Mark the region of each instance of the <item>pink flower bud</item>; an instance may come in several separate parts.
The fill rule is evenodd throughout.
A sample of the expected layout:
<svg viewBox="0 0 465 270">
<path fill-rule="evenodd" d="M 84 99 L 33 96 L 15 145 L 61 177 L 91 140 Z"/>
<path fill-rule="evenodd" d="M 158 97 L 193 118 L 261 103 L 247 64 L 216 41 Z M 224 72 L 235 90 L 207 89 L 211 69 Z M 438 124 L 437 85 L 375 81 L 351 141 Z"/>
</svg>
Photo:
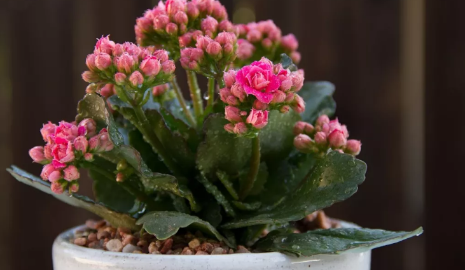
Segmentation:
<svg viewBox="0 0 465 270">
<path fill-rule="evenodd" d="M 105 53 L 99 53 L 95 58 L 95 66 L 100 70 L 104 70 L 111 66 L 112 65 L 112 61 L 111 56 Z"/>
<path fill-rule="evenodd" d="M 82 79 L 86 82 L 90 83 L 94 83 L 100 81 L 99 75 L 91 71 L 86 71 L 82 73 Z"/>
<path fill-rule="evenodd" d="M 206 50 L 206 49 L 211 42 L 213 42 L 213 41 L 210 37 L 206 36 L 198 36 L 196 40 L 196 48 L 204 50 Z"/>
<path fill-rule="evenodd" d="M 234 56 L 231 59 L 231 61 L 234 61 L 236 59 L 236 55 L 233 55 L 232 54 L 234 54 L 234 49 L 235 49 L 233 45 L 231 44 L 225 44 L 223 48 L 223 51 L 226 56 L 227 57 L 231 57 L 231 55 Z"/>
<path fill-rule="evenodd" d="M 174 62 L 175 61 L 170 60 L 168 61 L 163 62 L 162 67 L 162 69 L 163 73 L 168 74 L 172 74 L 174 73 L 176 68 Z"/>
<path fill-rule="evenodd" d="M 53 193 L 58 194 L 62 194 L 64 192 L 66 185 L 66 184 L 61 183 L 57 182 L 53 182 L 51 185 L 51 189 Z"/>
<path fill-rule="evenodd" d="M 294 105 L 293 103 L 292 107 L 297 113 L 303 113 L 305 110 L 305 103 L 303 99 L 299 95 L 295 94 L 294 99 Z"/>
<path fill-rule="evenodd" d="M 93 154 L 91 153 L 87 153 L 84 155 L 84 159 L 87 161 L 93 161 L 94 157 L 93 159 Z"/>
<path fill-rule="evenodd" d="M 186 48 L 182 50 L 181 51 L 181 56 L 180 61 L 183 68 L 192 70 L 196 70 L 199 68 L 199 64 L 202 60 L 204 55 L 203 50 L 196 48 Z"/>
<path fill-rule="evenodd" d="M 192 33 L 190 32 L 183 35 L 178 38 L 181 49 L 182 48 L 188 47 L 191 43 L 193 39 L 192 38 Z"/>
<path fill-rule="evenodd" d="M 231 88 L 236 81 L 236 72 L 232 69 L 224 73 L 224 80 L 226 87 Z"/>
<path fill-rule="evenodd" d="M 80 178 L 80 174 L 78 170 L 75 166 L 71 165 L 69 166 L 63 170 L 64 175 L 64 179 L 68 181 L 71 181 L 76 180 Z"/>
<path fill-rule="evenodd" d="M 235 32 L 235 27 L 231 22 L 227 20 L 224 20 L 220 22 L 218 27 L 219 31 L 230 32 Z"/>
<path fill-rule="evenodd" d="M 238 98 L 241 102 L 244 102 L 247 96 L 246 92 L 245 91 L 241 85 L 236 83 L 236 84 L 233 85 L 231 89 L 231 94 Z"/>
<path fill-rule="evenodd" d="M 243 121 L 241 116 L 240 113 L 241 113 L 239 108 L 231 106 L 226 106 L 225 109 L 225 118 L 229 121 L 234 123 L 235 122 L 241 122 Z"/>
<path fill-rule="evenodd" d="M 121 56 L 117 58 L 116 63 L 117 61 L 117 69 L 121 72 L 128 73 L 126 74 L 131 73 L 132 70 L 135 63 L 134 58 L 128 53 L 126 52 L 121 55 Z"/>
<path fill-rule="evenodd" d="M 40 131 L 44 141 L 49 143 L 53 141 L 54 139 L 56 129 L 56 125 L 51 123 L 52 122 L 48 122 L 48 123 L 43 125 L 43 127 Z"/>
<path fill-rule="evenodd" d="M 112 84 L 106 84 L 101 90 L 100 88 L 100 93 L 103 97 L 107 98 L 110 97 L 115 94 L 114 89 L 114 85 Z"/>
<path fill-rule="evenodd" d="M 49 177 L 52 172 L 55 171 L 55 167 L 51 164 L 48 164 L 44 166 L 40 175 L 40 176 L 44 181 L 48 180 Z"/>
<path fill-rule="evenodd" d="M 82 152 L 84 155 L 87 151 L 88 147 L 88 142 L 87 138 L 83 136 L 80 136 L 76 138 L 74 142 L 74 146 L 76 150 Z"/>
<path fill-rule="evenodd" d="M 222 50 L 222 49 L 221 45 L 217 42 L 213 41 L 207 46 L 206 51 L 210 56 L 217 56 L 221 54 Z"/>
<path fill-rule="evenodd" d="M 207 14 L 211 14 L 213 11 L 214 4 L 213 6 L 214 0 L 198 0 L 196 1 L 195 1 L 200 12 Z"/>
<path fill-rule="evenodd" d="M 55 136 L 58 137 L 64 138 L 66 143 L 68 142 L 66 141 L 72 141 L 79 135 L 79 131 L 77 126 L 74 124 L 63 121 L 61 122 L 60 122 L 55 132 Z"/>
<path fill-rule="evenodd" d="M 161 66 L 160 61 L 154 56 L 148 56 L 141 62 L 140 67 L 141 71 L 147 76 L 156 76 L 160 72 Z"/>
<path fill-rule="evenodd" d="M 326 115 L 323 115 L 319 116 L 316 122 L 316 125 L 321 128 L 324 124 L 329 124 L 330 120 L 328 116 Z"/>
<path fill-rule="evenodd" d="M 116 73 L 115 76 L 115 80 L 116 84 L 120 85 L 124 84 L 127 77 L 124 73 Z"/>
<path fill-rule="evenodd" d="M 288 51 L 294 51 L 298 49 L 299 44 L 296 38 L 293 34 L 288 34 L 290 35 L 283 36 L 281 40 L 281 43 L 284 49 Z"/>
<path fill-rule="evenodd" d="M 101 152 L 111 151 L 112 150 L 114 146 L 109 137 L 108 138 L 108 133 L 104 130 L 102 130 L 99 134 L 93 137 L 89 140 L 89 146 L 91 150 L 98 153 Z"/>
<path fill-rule="evenodd" d="M 187 5 L 187 14 L 191 19 L 195 20 L 199 15 L 199 10 L 194 2 L 188 2 Z"/>
<path fill-rule="evenodd" d="M 314 128 L 312 125 L 302 121 L 298 121 L 294 126 L 293 133 L 294 131 L 294 135 L 305 134 L 310 135 L 313 133 L 314 129 Z"/>
<path fill-rule="evenodd" d="M 53 183 L 58 181 L 62 179 L 62 175 L 60 171 L 56 170 L 51 173 L 50 174 L 48 180 Z"/>
<path fill-rule="evenodd" d="M 228 125 L 227 123 L 224 127 L 225 130 L 230 133 L 234 133 L 234 125 L 230 123 Z"/>
<path fill-rule="evenodd" d="M 44 155 L 44 147 L 38 146 L 35 147 L 29 150 L 29 154 L 33 161 L 37 163 L 41 163 L 44 161 L 46 161 L 46 159 Z"/>
<path fill-rule="evenodd" d="M 295 51 L 296 52 L 292 52 L 290 56 L 293 62 L 296 64 L 300 63 L 301 59 L 301 54 L 299 52 Z"/>
<path fill-rule="evenodd" d="M 317 132 L 315 135 L 315 141 L 318 145 L 322 147 L 327 146 L 327 138 L 326 133 L 322 132 Z"/>
<path fill-rule="evenodd" d="M 238 106 L 239 104 L 239 102 L 237 98 L 231 95 L 232 96 L 228 96 L 226 100 L 226 103 L 229 105 L 234 106 Z"/>
<path fill-rule="evenodd" d="M 112 52 L 115 46 L 115 43 L 109 39 L 109 36 L 104 37 L 102 36 L 98 41 L 95 46 L 95 48 L 94 52 L 97 53 L 101 53 L 112 54 Z"/>
<path fill-rule="evenodd" d="M 291 109 L 290 106 L 286 105 L 284 106 L 282 106 L 280 110 L 281 113 L 288 113 L 290 110 Z"/>
<path fill-rule="evenodd" d="M 138 71 L 134 71 L 129 78 L 129 80 L 134 87 L 136 87 L 143 84 L 144 80 L 144 78 L 142 74 Z"/>
<path fill-rule="evenodd" d="M 341 130 L 335 130 L 329 134 L 328 138 L 331 148 L 336 149 L 342 148 L 346 145 L 347 141 L 347 140 L 344 134 Z"/>
<path fill-rule="evenodd" d="M 163 95 L 169 88 L 169 85 L 168 84 L 164 84 L 162 85 L 161 85 L 153 87 L 152 92 L 153 96 L 155 96 L 155 97 Z"/>
<path fill-rule="evenodd" d="M 116 181 L 120 183 L 124 182 L 125 178 L 126 178 L 124 174 L 122 172 L 118 172 L 120 173 L 117 173 L 116 177 Z"/>
<path fill-rule="evenodd" d="M 72 181 L 69 185 L 69 193 L 77 193 L 79 190 L 79 183 L 76 181 Z"/>
<path fill-rule="evenodd" d="M 216 33 L 218 26 L 218 21 L 214 18 L 210 16 L 207 16 L 207 18 L 203 19 L 201 23 L 201 28 L 205 35 L 212 37 L 214 32 L 215 33 Z"/>
<path fill-rule="evenodd" d="M 164 15 L 157 15 L 153 20 L 154 29 L 160 31 L 160 30 L 164 30 L 167 25 L 168 24 L 170 20 L 168 16 Z"/>
<path fill-rule="evenodd" d="M 94 54 L 89 54 L 88 56 L 87 54 L 86 60 L 86 64 L 89 69 L 89 70 L 94 71 L 96 70 L 95 59 L 96 59 L 96 55 Z"/>
<path fill-rule="evenodd" d="M 78 127 L 81 128 L 81 127 L 85 128 L 84 131 L 85 132 L 79 132 L 79 136 L 84 136 L 91 137 L 95 135 L 96 133 L 96 123 L 93 119 L 89 118 L 86 118 L 79 123 Z"/>
<path fill-rule="evenodd" d="M 220 21 L 227 19 L 227 12 L 225 8 L 220 2 L 216 1 L 214 3 L 213 1 L 213 6 L 212 13 L 213 17 L 214 17 Z"/>
<path fill-rule="evenodd" d="M 140 28 L 142 31 L 146 32 L 150 30 L 153 26 L 153 20 L 149 18 L 145 17 L 141 17 L 136 20 L 136 26 Z"/>
<path fill-rule="evenodd" d="M 232 95 L 230 89 L 228 88 L 222 88 L 224 89 L 220 89 L 219 93 L 220 97 L 221 100 L 225 103 L 227 102 L 227 98 Z"/>
<path fill-rule="evenodd" d="M 271 48 L 273 45 L 273 43 L 271 39 L 267 38 L 263 39 L 261 43 L 262 43 L 262 46 L 266 49 L 271 49 Z"/>
<path fill-rule="evenodd" d="M 300 91 L 303 86 L 304 80 L 304 74 L 302 70 L 300 70 L 296 72 L 292 72 L 291 76 L 292 84 L 293 82 L 293 87 L 294 91 Z"/>
<path fill-rule="evenodd" d="M 253 127 L 257 129 L 261 129 L 265 127 L 268 123 L 268 114 L 269 112 L 265 110 L 265 111 L 260 110 L 252 109 L 246 121 L 247 123 L 252 125 Z"/>
<path fill-rule="evenodd" d="M 357 140 L 348 140 L 346 144 L 345 152 L 352 155 L 356 156 L 356 155 L 360 154 L 361 150 L 361 142 Z"/>
<path fill-rule="evenodd" d="M 178 26 L 174 23 L 168 23 L 166 27 L 166 32 L 171 35 L 174 35 L 178 33 Z"/>
<path fill-rule="evenodd" d="M 53 159 L 52 150 L 53 145 L 51 144 L 46 144 L 48 145 L 44 146 L 44 156 L 47 160 L 51 160 Z"/>
<path fill-rule="evenodd" d="M 294 138 L 294 145 L 296 149 L 305 153 L 310 153 L 308 152 L 314 151 L 314 142 L 309 136 L 304 134 L 300 134 Z"/>
<path fill-rule="evenodd" d="M 246 60 L 250 58 L 253 54 L 255 50 L 255 46 L 243 39 L 239 39 L 241 40 L 238 40 L 238 48 L 236 53 L 238 58 L 241 60 Z"/>
<path fill-rule="evenodd" d="M 165 5 L 166 7 L 166 12 L 171 16 L 175 14 L 180 11 L 184 11 L 186 8 L 186 1 L 184 0 L 168 0 Z"/>
<path fill-rule="evenodd" d="M 253 104 L 253 108 L 257 109 L 258 110 L 266 110 L 268 108 L 268 104 L 262 102 L 258 100 L 255 100 Z"/>
<path fill-rule="evenodd" d="M 174 18 L 174 22 L 180 25 L 183 24 L 187 24 L 188 22 L 188 18 L 187 14 L 183 11 L 179 11 L 175 14 Z"/>
<path fill-rule="evenodd" d="M 233 132 L 238 135 L 242 135 L 246 133 L 247 133 L 248 130 L 246 124 L 242 122 L 237 123 L 234 127 L 234 128 Z"/>
<path fill-rule="evenodd" d="M 280 91 L 276 91 L 273 95 L 273 98 L 271 102 L 273 104 L 280 103 L 284 102 L 286 98 L 286 94 L 284 92 Z"/>
</svg>

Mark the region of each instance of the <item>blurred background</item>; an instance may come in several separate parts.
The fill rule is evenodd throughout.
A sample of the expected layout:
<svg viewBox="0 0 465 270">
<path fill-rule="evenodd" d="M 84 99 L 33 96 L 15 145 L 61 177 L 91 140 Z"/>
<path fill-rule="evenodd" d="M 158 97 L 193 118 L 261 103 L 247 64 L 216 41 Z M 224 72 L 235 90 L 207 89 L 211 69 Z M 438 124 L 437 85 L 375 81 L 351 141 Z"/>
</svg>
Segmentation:
<svg viewBox="0 0 465 270">
<path fill-rule="evenodd" d="M 374 251 L 372 267 L 376 270 L 460 269 L 465 263 L 465 258 L 462 254 L 465 235 L 461 222 L 465 213 L 465 178 L 463 172 L 465 145 L 465 73 L 465 0 L 222 0 L 234 22 L 273 19 L 285 34 L 293 32 L 300 41 L 301 65 L 308 80 L 328 80 L 336 84 L 337 115 L 349 128 L 353 138 L 361 139 L 364 147 L 360 158 L 369 164 L 367 180 L 350 200 L 335 205 L 327 211 L 329 215 L 357 223 L 365 227 L 395 230 L 412 230 L 421 225 L 426 229 L 423 236 Z M 38 131 L 44 122 L 74 119 L 77 101 L 84 95 L 85 85 L 80 75 L 85 69 L 85 56 L 92 51 L 97 37 L 109 34 L 117 42 L 134 41 L 133 26 L 137 17 L 157 3 L 148 0 L 1 0 L 0 5 L 0 238 L 0 270 L 51 269 L 51 246 L 55 236 L 66 229 L 82 223 L 91 216 L 85 211 L 73 208 L 16 181 L 3 170 L 13 164 L 36 174 L 40 174 L 41 166 L 32 164 L 27 152 L 30 147 L 43 143 Z"/>
</svg>

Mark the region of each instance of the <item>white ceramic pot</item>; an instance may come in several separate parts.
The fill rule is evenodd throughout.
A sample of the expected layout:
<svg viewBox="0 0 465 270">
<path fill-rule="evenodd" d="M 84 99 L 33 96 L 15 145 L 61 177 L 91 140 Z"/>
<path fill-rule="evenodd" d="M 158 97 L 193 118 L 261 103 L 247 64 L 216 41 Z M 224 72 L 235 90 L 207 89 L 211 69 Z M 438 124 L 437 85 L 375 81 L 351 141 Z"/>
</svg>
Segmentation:
<svg viewBox="0 0 465 270">
<path fill-rule="evenodd" d="M 320 255 L 308 257 L 290 257 L 277 252 L 269 253 L 218 255 L 162 255 L 118 253 L 81 247 L 70 243 L 69 239 L 73 236 L 74 232 L 78 227 L 65 232 L 58 236 L 53 245 L 53 260 L 54 270 L 101 270 L 105 269 L 118 270 L 231 270 L 298 270 L 304 269 L 319 270 L 370 270 L 371 252 L 369 251 L 361 253 L 345 253 L 338 255 Z"/>
</svg>

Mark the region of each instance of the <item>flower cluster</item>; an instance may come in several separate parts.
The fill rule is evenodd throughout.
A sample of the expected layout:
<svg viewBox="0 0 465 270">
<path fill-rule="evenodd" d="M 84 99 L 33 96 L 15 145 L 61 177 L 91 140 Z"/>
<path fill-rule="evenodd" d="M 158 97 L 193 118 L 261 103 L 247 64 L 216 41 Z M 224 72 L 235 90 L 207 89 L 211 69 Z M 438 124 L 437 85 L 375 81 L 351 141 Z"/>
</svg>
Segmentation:
<svg viewBox="0 0 465 270">
<path fill-rule="evenodd" d="M 113 144 L 110 140 L 106 129 L 102 129 L 97 135 L 96 125 L 95 121 L 91 119 L 85 119 L 78 123 L 70 123 L 63 121 L 56 125 L 50 122 L 44 125 L 41 131 L 42 136 L 47 145 L 43 146 L 37 146 L 29 150 L 29 153 L 34 162 L 39 163 L 44 165 L 41 175 L 41 179 L 51 182 L 51 188 L 54 193 L 60 194 L 68 187 L 70 192 L 77 192 L 79 188 L 77 180 L 81 177 L 78 168 L 80 161 L 92 161 L 95 153 L 110 151 L 113 149 Z"/>
<path fill-rule="evenodd" d="M 281 29 L 276 26 L 272 20 L 266 20 L 268 21 L 254 22 L 246 24 L 237 25 L 237 30 L 239 34 L 237 57 L 237 61 L 236 65 L 239 66 L 246 64 L 259 59 L 264 56 L 274 61 L 279 60 L 279 57 L 283 52 L 290 56 L 294 63 L 299 63 L 301 58 L 300 54 L 297 50 L 299 45 L 296 37 L 292 34 L 282 36 Z"/>
<path fill-rule="evenodd" d="M 199 72 L 207 76 L 214 76 L 222 73 L 224 69 L 230 65 L 234 61 L 236 57 L 237 39 L 235 33 L 226 32 L 222 32 L 217 35 L 215 39 L 210 38 L 207 34 L 206 36 L 200 35 L 196 37 L 196 43 L 195 48 L 188 47 L 183 49 L 181 52 L 181 56 L 180 61 L 184 69 Z"/>
<path fill-rule="evenodd" d="M 302 70 L 292 72 L 288 69 L 284 69 L 280 63 L 275 65 L 269 60 L 263 57 L 262 59 L 242 68 L 238 71 L 230 70 L 224 75 L 224 79 L 226 87 L 220 90 L 220 97 L 222 101 L 228 105 L 225 109 L 226 119 L 232 123 L 225 125 L 225 129 L 229 132 L 241 135 L 245 135 L 252 134 L 266 126 L 268 122 L 268 116 L 269 110 L 278 110 L 283 113 L 287 112 L 292 108 L 297 112 L 302 113 L 305 109 L 305 104 L 303 100 L 297 93 L 303 86 L 304 75 Z"/>
<path fill-rule="evenodd" d="M 187 46 L 194 35 L 202 34 L 213 38 L 218 31 L 233 30 L 232 23 L 226 20 L 228 16 L 225 7 L 219 1 L 213 0 L 194 0 L 190 1 L 182 0 L 167 0 L 166 4 L 161 1 L 154 9 L 146 11 L 143 17 L 137 19 L 135 29 L 137 43 L 143 46 L 155 45 L 164 47 L 172 53 L 174 59 L 177 59 L 179 52 L 179 48 Z"/>
<path fill-rule="evenodd" d="M 294 132 L 295 136 L 294 143 L 295 147 L 300 151 L 306 153 L 326 153 L 330 148 L 336 151 L 353 155 L 355 156 L 359 154 L 361 150 L 361 142 L 357 140 L 348 140 L 349 134 L 346 126 L 339 123 L 338 119 L 330 120 L 327 115 L 322 115 L 317 120 L 315 126 L 308 123 L 302 122 L 295 123 Z"/>
<path fill-rule="evenodd" d="M 147 89 L 163 83 L 170 79 L 175 70 L 175 65 L 173 61 L 169 60 L 168 53 L 163 50 L 157 50 L 153 47 L 142 48 L 132 43 L 117 44 L 109 39 L 108 35 L 99 39 L 95 47 L 94 53 L 87 56 L 86 63 L 89 70 L 83 73 L 82 77 L 86 82 L 91 83 L 86 92 L 92 92 L 99 91 L 104 96 L 108 97 L 115 93 L 114 89 L 114 85 L 127 86 L 131 89 L 140 89 L 144 91 Z"/>
</svg>

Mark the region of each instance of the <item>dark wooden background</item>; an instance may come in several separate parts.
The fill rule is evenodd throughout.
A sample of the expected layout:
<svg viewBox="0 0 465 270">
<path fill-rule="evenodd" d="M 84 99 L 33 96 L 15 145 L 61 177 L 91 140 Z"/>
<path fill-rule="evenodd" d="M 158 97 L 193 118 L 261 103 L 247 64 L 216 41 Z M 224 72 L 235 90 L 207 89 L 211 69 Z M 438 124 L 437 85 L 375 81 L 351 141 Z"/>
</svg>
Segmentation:
<svg viewBox="0 0 465 270">
<path fill-rule="evenodd" d="M 337 87 L 338 118 L 350 127 L 351 137 L 363 140 L 363 150 L 360 157 L 369 164 L 367 180 L 353 198 L 328 210 L 330 215 L 355 222 L 366 227 L 396 230 L 411 230 L 423 224 L 427 232 L 422 236 L 404 243 L 373 251 L 373 270 L 461 269 L 465 263 L 463 252 L 464 233 L 461 222 L 464 214 L 465 177 L 463 173 L 465 146 L 465 30 L 465 1 L 461 0 L 254 0 L 223 0 L 231 15 L 240 20 L 240 8 L 254 10 L 257 20 L 272 19 L 285 33 L 294 32 L 299 39 L 303 58 L 301 67 L 305 69 L 307 80 L 331 80 Z M 38 175 L 41 166 L 32 164 L 27 152 L 32 146 L 42 144 L 39 129 L 44 122 L 74 119 L 76 102 L 84 95 L 85 85 L 79 75 L 85 68 L 85 57 L 92 49 L 97 37 L 108 34 L 117 42 L 134 41 L 133 26 L 136 18 L 156 3 L 146 0 L 1 0 L 0 6 L 0 170 L 13 163 Z M 90 215 L 84 211 L 72 208 L 15 181 L 3 171 L 0 180 L 0 269 L 51 269 L 51 243 L 59 232 L 83 222 Z M 89 183 L 84 183 L 84 190 L 89 190 Z"/>
</svg>

